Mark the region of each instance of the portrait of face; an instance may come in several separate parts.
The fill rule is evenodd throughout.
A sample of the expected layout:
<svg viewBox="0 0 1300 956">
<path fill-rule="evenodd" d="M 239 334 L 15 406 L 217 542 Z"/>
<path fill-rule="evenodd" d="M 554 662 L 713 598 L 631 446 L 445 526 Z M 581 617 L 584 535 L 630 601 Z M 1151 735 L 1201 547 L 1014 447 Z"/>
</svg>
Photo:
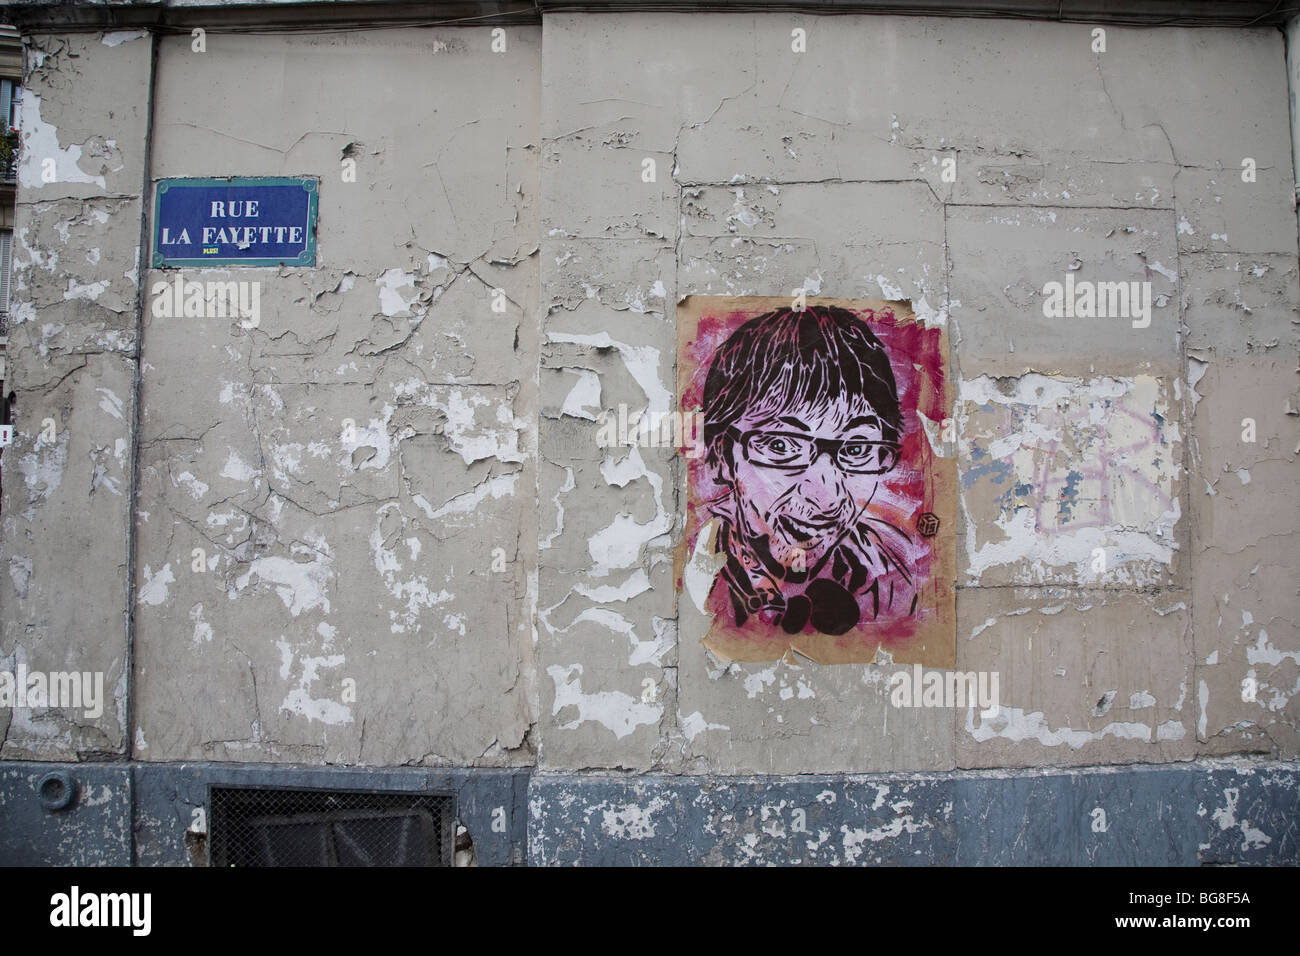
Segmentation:
<svg viewBox="0 0 1300 956">
<path fill-rule="evenodd" d="M 914 634 L 907 621 L 934 611 L 919 603 L 934 564 L 932 542 L 916 528 L 930 528 L 936 476 L 917 406 L 924 399 L 931 417 L 942 402 L 943 332 L 922 329 L 909 314 L 901 321 L 891 309 L 855 309 L 811 303 L 800 309 L 788 301 L 728 299 L 726 303 L 764 302 L 766 310 L 731 309 L 704 316 L 681 337 L 680 357 L 689 379 L 682 400 L 682 413 L 696 409 L 703 417 L 703 456 L 688 465 L 688 528 L 709 533 L 715 568 L 708 606 L 732 653 L 748 654 L 747 638 L 769 646 L 781 636 L 805 648 L 822 638 L 861 634 L 860 646 L 836 645 L 834 655 L 867 654 L 868 637 Z"/>
<path fill-rule="evenodd" d="M 865 513 L 876 491 L 880 475 L 892 467 L 898 452 L 898 443 L 886 440 L 879 416 L 863 397 L 840 397 L 820 406 L 803 400 L 788 408 L 753 407 L 743 414 L 727 436 L 730 446 L 722 467 L 731 462 L 730 474 L 719 474 L 720 481 L 734 488 L 738 533 L 751 552 L 768 556 L 787 573 L 816 575 L 833 547 L 840 543 Z"/>
</svg>

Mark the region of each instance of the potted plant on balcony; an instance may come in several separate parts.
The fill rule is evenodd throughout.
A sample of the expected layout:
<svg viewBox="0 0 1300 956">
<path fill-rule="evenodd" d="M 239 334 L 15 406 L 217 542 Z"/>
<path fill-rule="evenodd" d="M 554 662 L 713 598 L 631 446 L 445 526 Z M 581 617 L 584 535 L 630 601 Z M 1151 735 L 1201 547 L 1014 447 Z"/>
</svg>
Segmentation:
<svg viewBox="0 0 1300 956">
<path fill-rule="evenodd" d="M 0 177 L 7 179 L 13 179 L 16 175 L 16 165 L 19 151 L 20 137 L 20 130 L 14 127 L 8 127 L 4 134 L 0 136 Z"/>
</svg>

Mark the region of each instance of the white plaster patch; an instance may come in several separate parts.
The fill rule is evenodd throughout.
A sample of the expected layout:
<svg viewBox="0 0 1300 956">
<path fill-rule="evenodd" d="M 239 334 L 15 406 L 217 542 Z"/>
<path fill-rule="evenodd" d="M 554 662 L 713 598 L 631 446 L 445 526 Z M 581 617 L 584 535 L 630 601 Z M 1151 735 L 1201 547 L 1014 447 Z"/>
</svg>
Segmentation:
<svg viewBox="0 0 1300 956">
<path fill-rule="evenodd" d="M 242 460 L 238 452 L 231 449 L 221 471 L 219 476 L 246 483 L 252 481 L 259 476 L 259 472 L 250 465 Z"/>
<path fill-rule="evenodd" d="M 405 603 L 404 610 L 389 609 L 390 629 L 392 633 L 404 633 L 412 629 L 421 630 L 421 609 L 444 604 L 453 599 L 453 595 L 444 590 L 433 591 L 426 575 L 415 575 L 403 580 L 398 577 L 403 568 L 395 549 L 387 548 L 383 527 L 385 515 L 392 510 L 400 517 L 400 508 L 394 501 L 377 508 L 375 524 L 368 540 L 374 565 L 389 593 Z M 391 533 L 399 541 L 405 536 L 402 530 L 404 522 Z"/>
<path fill-rule="evenodd" d="M 101 395 L 98 407 L 103 411 L 118 420 L 123 420 L 123 401 L 111 389 L 100 387 L 95 390 Z"/>
<path fill-rule="evenodd" d="M 334 575 L 332 568 L 334 555 L 327 542 L 317 535 L 307 543 L 294 543 L 290 552 L 300 560 L 277 556 L 258 557 L 252 561 L 247 571 L 236 579 L 231 600 L 248 585 L 255 575 L 259 583 L 271 585 L 285 606 L 294 617 L 314 608 L 322 608 L 326 614 L 331 610 L 328 595 L 329 583 Z"/>
<path fill-rule="evenodd" d="M 138 603 L 156 606 L 167 600 L 168 594 L 168 585 L 176 581 L 168 562 L 155 575 L 152 571 L 150 565 L 146 564 L 143 572 L 144 582 L 139 589 L 137 596 Z"/>
<path fill-rule="evenodd" d="M 564 518 L 565 510 L 561 501 L 563 495 L 574 490 L 576 486 L 574 472 L 572 468 L 564 466 L 565 478 L 553 499 L 556 509 L 556 521 L 554 529 L 543 539 L 539 540 L 539 550 L 546 550 L 551 548 L 556 537 L 563 533 L 564 527 Z"/>
<path fill-rule="evenodd" d="M 393 267 L 385 271 L 375 281 L 379 296 L 381 313 L 390 317 L 405 313 L 409 314 L 411 305 L 417 297 L 414 287 L 415 275 Z M 409 298 L 402 291 L 410 289 Z"/>
<path fill-rule="evenodd" d="M 83 299 L 89 301 L 96 301 L 109 288 L 111 281 L 107 279 L 85 284 L 81 284 L 70 278 L 68 282 L 68 287 L 63 294 L 63 300 Z"/>
<path fill-rule="evenodd" d="M 899 836 L 904 833 L 913 834 L 933 826 L 928 820 L 915 821 L 910 813 L 895 818 L 890 823 L 867 830 L 860 828 L 850 828 L 847 824 L 840 826 L 843 836 L 844 858 L 846 862 L 853 863 L 860 857 L 868 842 L 874 843 Z"/>
<path fill-rule="evenodd" d="M 1225 806 L 1214 810 L 1210 818 L 1219 825 L 1220 832 L 1239 827 L 1242 838 L 1240 849 L 1243 853 L 1249 849 L 1260 849 L 1272 842 L 1271 838 L 1260 830 L 1250 826 L 1248 820 L 1237 821 L 1237 807 L 1240 796 L 1240 789 L 1231 787 L 1224 790 Z"/>
<path fill-rule="evenodd" d="M 647 573 L 642 569 L 638 569 L 620 585 L 605 585 L 593 587 L 578 583 L 574 588 L 576 592 L 598 603 L 624 602 L 652 588 Z"/>
<path fill-rule="evenodd" d="M 320 721 L 328 725 L 344 725 L 353 722 L 352 710 L 349 706 L 329 697 L 315 698 L 311 696 L 311 686 L 319 679 L 319 671 L 323 668 L 338 668 L 346 662 L 342 654 L 324 656 L 304 657 L 297 661 L 301 669 L 297 686 L 289 690 L 279 709 L 284 712 L 306 717 L 309 721 Z M 288 679 L 294 659 L 292 651 L 282 637 L 277 643 L 282 655 L 281 679 Z"/>
<path fill-rule="evenodd" d="M 702 732 L 713 729 L 730 730 L 728 725 L 707 722 L 699 710 L 679 720 L 682 731 L 689 741 L 693 741 Z"/>
<path fill-rule="evenodd" d="M 551 715 L 556 716 L 566 707 L 575 707 L 579 715 L 571 721 L 557 726 L 564 730 L 575 729 L 583 723 L 594 722 L 606 727 L 620 740 L 632 734 L 638 726 L 650 726 L 658 724 L 663 714 L 663 705 L 642 702 L 639 698 L 620 691 L 601 691 L 588 694 L 582 692 L 581 676 L 584 671 L 581 663 L 567 666 L 551 665 L 546 669 L 555 686 L 555 697 Z"/>
<path fill-rule="evenodd" d="M 197 478 L 191 472 L 185 471 L 173 479 L 176 485 L 185 487 L 195 500 L 199 500 L 206 494 L 209 489 L 208 485 Z"/>
<path fill-rule="evenodd" d="M 1067 726 L 1055 730 L 1049 727 L 1042 712 L 1026 713 L 1023 709 L 1001 705 L 992 717 L 983 716 L 978 727 L 974 723 L 975 707 L 968 707 L 965 730 L 974 740 L 981 743 L 999 738 L 1017 743 L 1027 740 L 1036 740 L 1042 745 L 1052 747 L 1064 744 L 1076 750 L 1089 743 L 1111 736 L 1123 739 L 1138 740 L 1150 742 L 1153 738 L 1152 728 L 1146 724 L 1134 722 L 1111 722 L 1097 731 L 1075 730 Z"/>
<path fill-rule="evenodd" d="M 386 402 L 382 409 L 382 419 L 371 418 L 366 425 L 357 424 L 354 429 L 354 434 L 347 439 L 340 442 L 343 458 L 341 465 L 350 470 L 381 470 L 386 468 L 390 459 L 392 450 L 392 436 L 389 431 L 389 424 L 394 412 L 394 407 Z M 354 453 L 360 449 L 373 449 L 372 455 L 360 461 L 359 465 L 353 466 Z"/>
<path fill-rule="evenodd" d="M 700 530 L 691 556 L 683 569 L 683 585 L 693 604 L 701 614 L 707 614 L 705 603 L 714 583 L 717 574 L 725 564 L 726 556 L 716 553 L 716 538 L 719 528 L 718 519 L 710 519 Z"/>
<path fill-rule="evenodd" d="M 1141 709 L 1156 706 L 1156 701 L 1154 696 L 1145 691 L 1141 691 L 1130 694 L 1129 705 L 1129 709 Z"/>
<path fill-rule="evenodd" d="M 655 834 L 653 815 L 668 805 L 662 797 L 654 796 L 644 808 L 633 804 L 626 804 L 616 807 L 607 807 L 603 803 L 594 809 L 602 809 L 602 829 L 610 836 L 621 839 L 638 840 L 652 838 Z"/>
<path fill-rule="evenodd" d="M 64 148 L 60 147 L 56 128 L 41 119 L 41 97 L 35 89 L 24 89 L 22 101 L 22 142 L 18 175 L 20 186 L 26 190 L 44 189 L 43 162 L 51 158 L 55 164 L 53 180 L 60 185 L 80 183 L 94 184 L 101 190 L 107 189 L 105 177 L 87 175 L 79 168 L 82 146 L 74 144 Z"/>
<path fill-rule="evenodd" d="M 598 420 L 598 414 L 601 408 L 600 399 L 601 393 L 599 377 L 593 370 L 566 368 L 561 370 L 567 374 L 577 376 L 577 381 L 567 394 L 561 409 L 561 414 L 594 422 Z"/>
<path fill-rule="evenodd" d="M 660 377 L 661 354 L 659 349 L 651 346 L 635 346 L 613 340 L 607 332 L 591 334 L 548 332 L 550 342 L 588 345 L 598 348 L 613 348 L 618 351 L 629 373 L 646 396 L 651 414 L 667 415 L 672 403 L 672 396 Z"/>
<path fill-rule="evenodd" d="M 1278 665 L 1284 660 L 1289 659 L 1300 666 L 1300 651 L 1286 652 L 1276 648 L 1270 644 L 1267 632 L 1262 629 L 1258 633 L 1256 643 L 1246 648 L 1247 660 L 1250 665 L 1263 664 Z"/>
<path fill-rule="evenodd" d="M 628 455 L 619 463 L 607 455 L 601 465 L 602 476 L 610 483 L 622 487 L 635 478 L 644 477 L 653 489 L 656 513 L 648 522 L 642 523 L 626 513 L 618 513 L 611 524 L 593 533 L 588 540 L 588 551 L 594 562 L 590 572 L 593 577 L 604 577 L 613 571 L 630 568 L 639 562 L 642 551 L 651 541 L 670 532 L 673 526 L 673 518 L 668 512 L 664 502 L 664 482 L 661 476 L 647 468 L 637 448 L 632 446 Z"/>
<path fill-rule="evenodd" d="M 203 620 L 203 604 L 199 603 L 190 608 L 189 619 L 194 623 L 194 629 L 191 641 L 196 644 L 210 642 L 213 637 L 212 626 Z"/>
<path fill-rule="evenodd" d="M 140 30 L 122 30 L 118 31 L 107 31 L 102 35 L 101 40 L 102 44 L 109 47 L 115 47 L 123 43 L 142 38 L 148 35 L 146 31 Z"/>
</svg>

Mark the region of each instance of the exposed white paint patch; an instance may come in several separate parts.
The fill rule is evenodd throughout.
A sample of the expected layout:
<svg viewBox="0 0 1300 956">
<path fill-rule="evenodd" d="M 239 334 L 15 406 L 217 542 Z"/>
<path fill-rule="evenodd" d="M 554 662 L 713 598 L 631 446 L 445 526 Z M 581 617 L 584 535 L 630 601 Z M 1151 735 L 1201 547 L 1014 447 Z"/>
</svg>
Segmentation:
<svg viewBox="0 0 1300 956">
<path fill-rule="evenodd" d="M 521 462 L 525 458 L 518 446 L 518 432 L 527 428 L 527 423 L 516 418 L 509 404 L 496 401 L 478 391 L 451 389 L 443 400 L 433 396 L 429 401 L 430 405 L 439 409 L 446 415 L 447 421 L 444 433 L 453 451 L 460 454 L 466 465 L 491 457 L 503 462 Z M 477 422 L 477 410 L 482 408 L 490 409 L 493 423 L 486 425 Z"/>
<path fill-rule="evenodd" d="M 1160 724 L 1157 728 L 1157 732 L 1156 737 L 1157 741 L 1175 741 L 1183 739 L 1186 735 L 1186 729 L 1180 720 L 1170 720 Z"/>
<path fill-rule="evenodd" d="M 343 654 L 325 656 L 303 657 L 298 662 L 302 670 L 296 687 L 289 690 L 279 709 L 284 712 L 306 717 L 309 722 L 318 720 L 329 725 L 344 725 L 353 722 L 351 707 L 328 697 L 313 698 L 310 693 L 311 685 L 319 679 L 319 670 L 323 668 L 338 668 L 346 662 Z M 281 679 L 287 680 L 290 675 L 294 656 L 287 642 L 282 638 L 276 643 L 282 655 Z"/>
<path fill-rule="evenodd" d="M 1243 468 L 1237 470 L 1236 474 L 1242 485 L 1248 485 L 1251 481 L 1251 476 L 1249 470 Z"/>
<path fill-rule="evenodd" d="M 148 35 L 146 31 L 140 30 L 122 30 L 120 31 L 110 31 L 106 32 L 102 35 L 101 42 L 106 46 L 111 47 L 115 47 L 123 43 L 142 38 Z"/>
<path fill-rule="evenodd" d="M 138 603 L 155 606 L 163 603 L 168 598 L 168 585 L 176 580 L 168 562 L 155 575 L 147 563 L 143 572 L 145 581 L 138 591 L 137 599 Z"/>
<path fill-rule="evenodd" d="M 392 446 L 392 437 L 389 431 L 389 424 L 394 412 L 394 407 L 385 402 L 381 412 L 382 419 L 371 418 L 366 425 L 357 425 L 350 440 L 340 440 L 343 458 L 341 464 L 350 469 L 354 467 L 358 470 L 381 470 L 387 467 L 391 456 Z M 372 449 L 372 454 L 357 465 L 353 466 L 353 457 L 357 449 Z"/>
<path fill-rule="evenodd" d="M 328 595 L 329 583 L 334 575 L 332 568 L 334 553 L 324 538 L 317 536 L 303 536 L 307 543 L 295 543 L 290 550 L 301 561 L 279 556 L 267 556 L 254 559 L 245 573 L 239 576 L 230 595 L 232 601 L 256 575 L 259 583 L 271 585 L 292 616 L 297 617 L 303 612 L 319 607 L 327 614 L 331 609 Z"/>
<path fill-rule="evenodd" d="M 571 721 L 558 725 L 560 729 L 571 730 L 586 722 L 596 722 L 610 730 L 619 740 L 633 733 L 638 726 L 656 725 L 662 719 L 663 709 L 661 704 L 650 704 L 621 691 L 601 691 L 588 694 L 583 693 L 581 681 L 583 666 L 577 663 L 568 666 L 552 665 L 546 669 L 555 686 L 555 697 L 551 715 L 556 716 L 565 708 L 571 706 L 577 708 L 578 716 Z"/>
<path fill-rule="evenodd" d="M 481 505 L 488 500 L 514 496 L 518 481 L 518 472 L 489 478 L 465 492 L 450 499 L 436 510 L 432 508 L 422 495 L 413 496 L 413 500 L 419 505 L 429 519 L 434 520 L 454 515 L 463 515 L 477 512 Z"/>
<path fill-rule="evenodd" d="M 119 421 L 123 420 L 123 401 L 111 389 L 100 387 L 95 390 L 101 395 L 98 407 L 105 412 Z"/>
<path fill-rule="evenodd" d="M 1016 743 L 1026 740 L 1036 740 L 1045 746 L 1059 746 L 1064 744 L 1076 750 L 1091 742 L 1098 741 L 1108 736 L 1150 742 L 1153 737 L 1152 728 L 1148 724 L 1132 722 L 1110 722 L 1098 731 L 1074 730 L 1068 726 L 1053 730 L 1047 725 L 1042 712 L 1026 713 L 1023 709 L 1001 705 L 993 717 L 982 717 L 979 727 L 974 724 L 975 707 L 968 707 L 965 730 L 972 738 L 980 743 L 997 738 L 1006 739 Z"/>
<path fill-rule="evenodd" d="M 203 604 L 197 603 L 191 609 L 189 615 L 190 620 L 195 623 L 192 638 L 193 643 L 197 644 L 212 641 L 213 631 L 211 625 L 203 621 Z"/>
<path fill-rule="evenodd" d="M 1175 283 L 1178 281 L 1178 275 L 1176 270 L 1164 266 L 1158 261 L 1147 263 L 1148 267 L 1168 280 Z"/>
<path fill-rule="evenodd" d="M 1202 397 L 1196 391 L 1196 387 L 1208 370 L 1209 362 L 1194 356 L 1188 356 L 1188 365 L 1187 384 L 1192 403 L 1193 413 Z"/>
<path fill-rule="evenodd" d="M 900 301 L 906 298 L 901 287 L 895 284 L 887 277 L 883 275 L 875 275 L 874 280 L 881 290 L 883 298 L 893 301 Z M 870 281 L 874 277 L 868 277 Z"/>
<path fill-rule="evenodd" d="M 236 481 L 247 483 L 258 477 L 259 472 L 250 465 L 244 462 L 237 451 L 231 449 L 220 473 L 221 477 L 229 478 Z"/>
<path fill-rule="evenodd" d="M 767 668 L 747 674 L 743 680 L 742 685 L 751 700 L 764 691 L 766 687 L 776 682 L 776 676 L 777 664 L 773 665 Z"/>
<path fill-rule="evenodd" d="M 659 371 L 661 356 L 660 349 L 650 346 L 635 346 L 613 340 L 607 332 L 591 334 L 548 332 L 548 338 L 550 342 L 588 345 L 598 348 L 613 348 L 618 351 L 628 371 L 646 396 L 651 414 L 658 413 L 665 416 L 669 411 L 672 403 L 672 396 L 661 380 Z"/>
<path fill-rule="evenodd" d="M 847 863 L 854 863 L 861 855 L 867 842 L 878 842 L 899 836 L 903 833 L 913 834 L 925 829 L 933 828 L 928 820 L 917 821 L 909 814 L 897 817 L 889 823 L 869 830 L 858 828 L 850 828 L 846 823 L 840 827 L 843 835 L 844 858 Z"/>
<path fill-rule="evenodd" d="M 1284 660 L 1289 659 L 1300 666 L 1300 651 L 1286 652 L 1276 648 L 1270 644 L 1267 632 L 1262 629 L 1258 633 L 1256 642 L 1254 646 L 1248 646 L 1246 650 L 1248 663 L 1253 666 L 1260 663 L 1274 665 L 1278 665 Z"/>
<path fill-rule="evenodd" d="M 679 720 L 681 728 L 689 741 L 693 741 L 702 731 L 714 729 L 727 730 L 731 729 L 728 725 L 707 722 L 701 713 L 697 711 Z"/>
<path fill-rule="evenodd" d="M 86 284 L 81 284 L 70 278 L 68 282 L 68 287 L 63 294 L 63 300 L 83 299 L 89 301 L 96 301 L 109 287 L 111 283 L 108 279 Z"/>
<path fill-rule="evenodd" d="M 655 638 L 644 641 L 637 636 L 633 623 L 614 609 L 602 608 L 585 608 L 568 626 L 560 627 L 550 623 L 550 612 L 556 609 L 552 607 L 538 616 L 550 634 L 567 633 L 582 623 L 590 623 L 627 638 L 630 644 L 628 666 L 648 664 L 658 667 L 663 667 L 663 656 L 673 649 L 676 644 L 676 621 L 655 617 L 653 623 Z"/>
<path fill-rule="evenodd" d="M 716 553 L 716 538 L 719 528 L 718 519 L 710 519 L 701 529 L 697 537 L 693 551 L 683 570 L 683 586 L 695 607 L 703 614 L 707 614 L 705 602 L 713 586 L 717 574 L 725 564 L 726 556 Z"/>
<path fill-rule="evenodd" d="M 610 836 L 621 839 L 638 840 L 652 838 L 655 834 L 653 814 L 666 807 L 667 803 L 662 797 L 654 796 L 644 808 L 631 803 L 616 807 L 608 807 L 603 803 L 592 809 L 602 809 L 602 829 Z"/>
<path fill-rule="evenodd" d="M 576 592 L 599 603 L 607 603 L 617 601 L 626 601 L 652 588 L 647 573 L 642 569 L 638 569 L 620 585 L 605 585 L 593 587 L 578 583 L 574 588 Z"/>
<path fill-rule="evenodd" d="M 600 379 L 594 371 L 587 369 L 564 368 L 563 372 L 576 376 L 578 380 L 566 396 L 560 414 L 597 422 L 601 406 L 601 398 Z"/>
<path fill-rule="evenodd" d="M 410 629 L 421 630 L 421 609 L 444 604 L 452 600 L 454 596 L 445 590 L 433 591 L 426 575 L 416 575 L 402 582 L 397 575 L 403 569 L 395 550 L 385 547 L 384 518 L 389 511 L 394 511 L 400 518 L 401 512 L 396 502 L 389 502 L 376 509 L 375 525 L 368 539 L 375 567 L 389 593 L 405 603 L 404 610 L 389 609 L 390 629 L 392 633 L 404 633 Z M 391 534 L 399 541 L 403 536 L 400 527 Z"/>
<path fill-rule="evenodd" d="M 42 165 L 46 159 L 53 159 L 55 164 L 54 181 L 61 186 L 78 183 L 94 184 L 102 190 L 107 189 L 104 176 L 91 176 L 83 172 L 78 165 L 83 151 L 80 145 L 70 145 L 65 149 L 59 146 L 57 128 L 41 119 L 41 97 L 35 89 L 24 89 L 22 101 L 22 147 L 20 152 L 19 183 L 23 189 L 42 189 L 46 185 Z"/>
<path fill-rule="evenodd" d="M 546 538 L 539 541 L 539 550 L 546 550 L 551 548 L 556 537 L 563 533 L 564 525 L 564 518 L 565 510 L 561 501 L 561 496 L 575 489 L 575 476 L 572 468 L 564 466 L 565 480 L 561 485 L 553 499 L 556 509 L 556 523 L 554 529 L 548 534 Z"/>
<path fill-rule="evenodd" d="M 616 515 L 612 523 L 592 534 L 588 541 L 588 551 L 595 563 L 590 572 L 593 577 L 604 577 L 614 570 L 630 568 L 639 561 L 642 551 L 651 541 L 670 532 L 673 526 L 673 517 L 668 512 L 664 502 L 664 484 L 662 476 L 647 468 L 637 448 L 632 447 L 626 457 L 618 462 L 607 454 L 601 465 L 602 476 L 611 484 L 622 487 L 635 478 L 644 477 L 653 489 L 656 513 L 648 522 L 640 523 L 624 511 Z"/>
<path fill-rule="evenodd" d="M 385 270 L 375 281 L 379 296 L 381 313 L 390 317 L 405 313 L 409 314 L 411 305 L 417 297 L 414 287 L 415 275 L 396 268 Z M 409 298 L 402 293 L 406 288 L 410 290 Z"/>
<path fill-rule="evenodd" d="M 1225 806 L 1212 811 L 1211 819 L 1218 824 L 1222 832 L 1238 826 L 1242 835 L 1241 851 L 1261 848 L 1272 842 L 1271 838 L 1260 830 L 1250 826 L 1248 820 L 1242 819 L 1239 823 L 1236 816 L 1240 792 L 1238 788 L 1229 787 L 1224 790 Z"/>
<path fill-rule="evenodd" d="M 1198 698 L 1200 713 L 1198 720 L 1198 736 L 1202 739 L 1206 739 L 1207 727 L 1207 711 L 1209 696 L 1209 689 L 1205 680 L 1199 681 Z"/>
<path fill-rule="evenodd" d="M 1129 705 L 1129 709 L 1140 709 L 1150 707 L 1154 707 L 1156 703 L 1154 696 L 1144 690 L 1130 694 Z"/>
<path fill-rule="evenodd" d="M 206 494 L 209 489 L 208 485 L 197 478 L 191 473 L 187 471 L 175 477 L 174 483 L 179 486 L 184 486 L 195 500 L 199 500 Z"/>
</svg>

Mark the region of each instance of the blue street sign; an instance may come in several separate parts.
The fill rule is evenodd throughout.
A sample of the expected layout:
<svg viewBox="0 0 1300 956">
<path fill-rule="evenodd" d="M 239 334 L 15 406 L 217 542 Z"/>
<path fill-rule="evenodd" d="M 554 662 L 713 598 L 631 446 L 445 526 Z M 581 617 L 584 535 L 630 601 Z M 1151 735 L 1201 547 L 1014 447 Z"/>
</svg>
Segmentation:
<svg viewBox="0 0 1300 956">
<path fill-rule="evenodd" d="M 236 177 L 228 178 L 174 178 L 157 182 L 152 263 L 153 267 L 227 265 L 252 266 L 315 265 L 318 180 L 310 177 Z"/>
</svg>

